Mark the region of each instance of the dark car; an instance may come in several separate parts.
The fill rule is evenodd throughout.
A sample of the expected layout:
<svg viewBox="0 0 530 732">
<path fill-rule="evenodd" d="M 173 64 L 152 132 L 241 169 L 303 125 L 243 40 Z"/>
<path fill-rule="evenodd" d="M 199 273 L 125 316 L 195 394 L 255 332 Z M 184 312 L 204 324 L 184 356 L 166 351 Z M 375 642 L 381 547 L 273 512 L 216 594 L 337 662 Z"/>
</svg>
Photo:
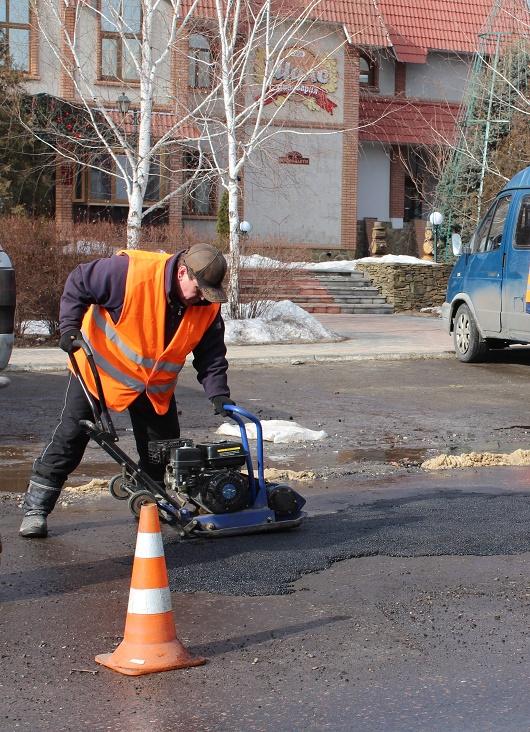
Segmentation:
<svg viewBox="0 0 530 732">
<path fill-rule="evenodd" d="M 15 272 L 10 259 L 0 244 L 0 370 L 5 369 L 10 359 L 14 341 L 14 323 L 16 299 Z M 4 377 L 0 377 L 0 387 L 9 385 L 9 380 Z"/>
</svg>

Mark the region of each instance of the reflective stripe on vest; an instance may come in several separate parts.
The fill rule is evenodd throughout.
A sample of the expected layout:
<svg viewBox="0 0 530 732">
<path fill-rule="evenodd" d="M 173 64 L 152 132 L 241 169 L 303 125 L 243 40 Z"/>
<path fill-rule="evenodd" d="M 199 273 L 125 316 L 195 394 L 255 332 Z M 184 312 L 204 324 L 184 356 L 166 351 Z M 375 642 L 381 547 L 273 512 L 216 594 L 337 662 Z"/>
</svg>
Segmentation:
<svg viewBox="0 0 530 732">
<path fill-rule="evenodd" d="M 107 322 L 103 316 L 99 306 L 95 306 L 93 314 L 94 321 L 97 327 L 103 331 L 107 339 L 111 341 L 122 353 L 125 357 L 134 363 L 146 369 L 152 369 L 156 366 L 158 371 L 164 371 L 177 374 L 182 370 L 184 364 L 173 363 L 166 361 L 156 361 L 155 359 L 145 358 L 135 352 L 121 339 L 114 326 Z"/>
<path fill-rule="evenodd" d="M 188 354 L 192 352 L 217 316 L 220 307 L 217 303 L 186 307 L 176 332 L 169 344 L 165 345 L 165 317 L 168 304 L 165 288 L 165 266 L 171 255 L 134 250 L 121 252 L 130 259 L 124 298 L 120 318 L 114 323 L 108 311 L 99 305 L 91 305 L 83 320 L 82 331 L 94 354 L 107 404 L 112 409 L 123 412 L 144 390 L 158 415 L 166 413 L 180 372 Z M 97 389 L 84 352 L 80 350 L 76 356 L 81 374 L 90 392 L 97 398 Z"/>
</svg>

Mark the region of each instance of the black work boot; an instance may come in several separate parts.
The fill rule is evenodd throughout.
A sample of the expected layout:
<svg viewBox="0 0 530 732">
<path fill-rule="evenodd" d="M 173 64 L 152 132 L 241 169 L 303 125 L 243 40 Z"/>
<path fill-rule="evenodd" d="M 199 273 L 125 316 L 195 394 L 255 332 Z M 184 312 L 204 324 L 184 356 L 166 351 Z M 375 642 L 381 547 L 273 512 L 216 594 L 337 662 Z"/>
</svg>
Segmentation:
<svg viewBox="0 0 530 732">
<path fill-rule="evenodd" d="M 47 519 L 46 514 L 40 513 L 35 513 L 30 511 L 25 514 L 19 530 L 19 535 L 25 538 L 45 538 L 47 535 Z"/>
<path fill-rule="evenodd" d="M 26 538 L 45 538 L 47 535 L 47 516 L 53 509 L 59 496 L 61 488 L 47 486 L 30 481 L 23 501 L 24 516 L 19 531 L 19 535 Z"/>
</svg>

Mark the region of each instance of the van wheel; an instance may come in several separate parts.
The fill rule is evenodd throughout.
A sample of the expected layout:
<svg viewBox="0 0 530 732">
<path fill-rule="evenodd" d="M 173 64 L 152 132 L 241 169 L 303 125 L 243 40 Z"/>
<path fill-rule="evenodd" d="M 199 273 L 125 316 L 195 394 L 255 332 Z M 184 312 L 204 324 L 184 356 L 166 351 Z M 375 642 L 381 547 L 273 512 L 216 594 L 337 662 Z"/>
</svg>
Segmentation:
<svg viewBox="0 0 530 732">
<path fill-rule="evenodd" d="M 481 337 L 479 330 L 467 304 L 462 304 L 457 310 L 454 323 L 453 337 L 455 350 L 458 359 L 463 362 L 476 362 L 482 360 L 488 350 L 486 344 Z"/>
</svg>

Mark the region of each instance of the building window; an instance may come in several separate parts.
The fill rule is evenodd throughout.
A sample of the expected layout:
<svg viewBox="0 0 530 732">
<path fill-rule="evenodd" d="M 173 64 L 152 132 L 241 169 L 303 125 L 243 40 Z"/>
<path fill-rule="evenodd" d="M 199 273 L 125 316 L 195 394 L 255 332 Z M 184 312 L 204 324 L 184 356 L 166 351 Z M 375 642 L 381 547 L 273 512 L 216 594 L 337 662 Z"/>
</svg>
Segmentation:
<svg viewBox="0 0 530 732">
<path fill-rule="evenodd" d="M 0 43 L 3 47 L 1 58 L 5 58 L 4 54 L 9 56 L 13 68 L 29 73 L 30 69 L 30 7 L 29 0 L 0 0 Z"/>
<path fill-rule="evenodd" d="M 94 158 L 91 166 L 78 165 L 74 179 L 74 184 L 72 193 L 74 202 L 92 204 L 124 206 L 128 205 L 127 190 L 126 183 L 112 157 L 107 154 L 102 154 Z M 161 160 L 157 158 L 151 162 L 149 176 L 144 199 L 144 205 L 150 205 L 160 200 L 164 196 L 165 185 L 161 178 Z M 118 153 L 117 158 L 129 175 L 130 168 L 126 156 Z"/>
<path fill-rule="evenodd" d="M 100 50 L 101 64 L 100 75 L 102 79 L 129 81 L 139 80 L 138 68 L 141 58 L 141 5 L 139 0 L 101 0 L 100 33 Z"/>
<path fill-rule="evenodd" d="M 360 54 L 359 59 L 359 83 L 361 87 L 376 87 L 378 82 L 377 73 L 377 65 L 371 58 L 364 54 Z"/>
<path fill-rule="evenodd" d="M 204 35 L 198 34 L 191 34 L 189 38 L 189 86 L 192 88 L 209 88 L 211 85 L 211 78 L 212 58 L 209 40 Z"/>
<path fill-rule="evenodd" d="M 184 154 L 185 176 L 191 180 L 185 191 L 183 210 L 184 214 L 196 216 L 213 216 L 216 214 L 217 202 L 217 187 L 215 182 L 212 178 L 212 171 L 208 170 L 193 177 L 197 169 L 199 162 L 199 156 L 197 152 L 191 151 Z"/>
</svg>

